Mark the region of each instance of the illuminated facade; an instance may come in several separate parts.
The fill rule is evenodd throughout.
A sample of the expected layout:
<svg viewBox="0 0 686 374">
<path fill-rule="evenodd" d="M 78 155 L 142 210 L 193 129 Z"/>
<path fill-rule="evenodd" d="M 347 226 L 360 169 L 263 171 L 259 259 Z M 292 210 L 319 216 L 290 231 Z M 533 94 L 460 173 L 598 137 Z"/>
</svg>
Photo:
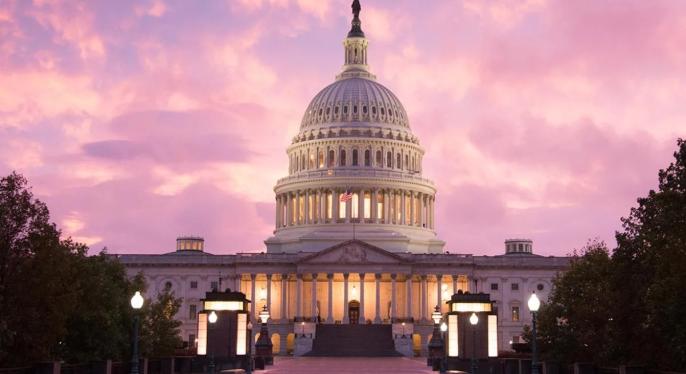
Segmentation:
<svg viewBox="0 0 686 374">
<path fill-rule="evenodd" d="M 244 292 L 251 301 L 250 314 L 254 322 L 265 304 L 273 315 L 269 328 L 276 353 L 298 352 L 300 342 L 294 337 L 316 333 L 316 323 L 337 324 L 392 324 L 393 335 L 412 335 L 411 344 L 402 354 L 425 353 L 432 329 L 431 312 L 439 304 L 443 313 L 449 312 L 447 302 L 458 290 L 488 293 L 494 302 L 497 326 L 496 346 L 488 349 L 509 350 L 510 341 L 518 342 L 524 324 L 530 323 L 531 317 L 526 308 L 527 297 L 534 291 L 545 301 L 556 274 L 568 267 L 569 259 L 565 257 L 544 257 L 533 254 L 533 242 L 525 239 L 506 240 L 504 255 L 484 256 L 444 252 L 444 242 L 436 238 L 434 214 L 437 191 L 433 183 L 422 176 L 423 149 L 410 130 L 408 116 L 398 98 L 370 73 L 367 63 L 368 43 L 356 14 L 344 46 L 345 58 L 342 71 L 333 83 L 316 95 L 307 108 L 299 131 L 288 148 L 289 175 L 279 180 L 274 188 L 276 196 L 275 227 L 273 235 L 265 241 L 267 252 L 220 255 L 207 253 L 202 238 L 186 237 L 177 239 L 177 251 L 159 255 L 119 255 L 131 275 L 142 271 L 149 282 L 148 298 L 169 287 L 183 299 L 183 307 L 177 318 L 183 321 L 182 338 L 195 345 L 201 301 L 207 290 L 228 288 Z"/>
</svg>

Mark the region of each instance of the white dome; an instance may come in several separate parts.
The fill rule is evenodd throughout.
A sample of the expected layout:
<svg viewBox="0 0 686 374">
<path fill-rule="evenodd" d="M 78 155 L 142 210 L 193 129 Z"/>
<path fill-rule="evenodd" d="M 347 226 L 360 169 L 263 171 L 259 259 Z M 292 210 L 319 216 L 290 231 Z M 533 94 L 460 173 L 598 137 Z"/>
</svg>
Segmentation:
<svg viewBox="0 0 686 374">
<path fill-rule="evenodd" d="M 327 125 L 340 126 L 342 122 L 347 125 L 364 124 L 386 124 L 401 127 L 405 130 L 409 130 L 409 122 L 404 108 L 400 101 L 389 89 L 373 80 L 366 78 L 353 77 L 353 78 L 340 79 L 321 90 L 312 100 L 308 106 L 302 121 L 300 131 L 309 130 L 315 127 L 327 127 Z"/>
</svg>

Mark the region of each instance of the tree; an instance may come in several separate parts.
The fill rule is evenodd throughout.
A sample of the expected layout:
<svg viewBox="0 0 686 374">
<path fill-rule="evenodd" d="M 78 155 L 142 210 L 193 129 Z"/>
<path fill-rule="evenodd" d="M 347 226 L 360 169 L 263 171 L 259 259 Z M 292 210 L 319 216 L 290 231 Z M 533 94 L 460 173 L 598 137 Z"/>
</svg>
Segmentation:
<svg viewBox="0 0 686 374">
<path fill-rule="evenodd" d="M 659 171 L 658 191 L 651 190 L 646 197 L 638 199 L 638 206 L 631 209 L 629 217 L 622 219 L 623 231 L 616 234 L 618 246 L 613 255 L 613 261 L 616 269 L 613 281 L 617 296 L 616 305 L 627 312 L 619 315 L 621 324 L 625 327 L 617 338 L 627 344 L 622 354 L 625 359 L 649 364 L 663 369 L 686 370 L 686 142 L 680 138 L 677 143 L 679 148 L 674 154 L 675 160 L 665 169 Z"/>
<path fill-rule="evenodd" d="M 182 340 L 180 337 L 180 327 L 182 323 L 174 318 L 178 312 L 182 302 L 182 298 L 176 298 L 173 291 L 166 289 L 158 295 L 157 300 L 144 306 L 143 311 L 141 338 L 141 351 L 145 357 L 161 357 L 173 355 L 174 349 L 182 346 Z"/>
<path fill-rule="evenodd" d="M 537 316 L 539 332 L 539 342 L 543 359 L 565 362 L 584 361 L 606 362 L 612 358 L 612 350 L 608 343 L 608 338 L 611 334 L 612 325 L 612 312 L 608 297 L 611 293 L 610 279 L 612 271 L 612 265 L 609 251 L 604 242 L 591 241 L 581 251 L 574 253 L 569 270 L 554 280 L 552 292 L 547 302 L 542 305 Z M 524 334 L 525 340 L 530 341 L 530 334 Z"/>
</svg>

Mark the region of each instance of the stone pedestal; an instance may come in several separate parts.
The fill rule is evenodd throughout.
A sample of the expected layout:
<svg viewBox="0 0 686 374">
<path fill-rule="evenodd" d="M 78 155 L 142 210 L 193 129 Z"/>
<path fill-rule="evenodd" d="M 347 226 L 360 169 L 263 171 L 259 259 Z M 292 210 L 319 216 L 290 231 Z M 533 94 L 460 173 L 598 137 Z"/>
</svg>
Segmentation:
<svg viewBox="0 0 686 374">
<path fill-rule="evenodd" d="M 295 338 L 295 344 L 294 351 L 293 355 L 297 357 L 309 352 L 312 350 L 313 341 L 313 337 L 307 335 L 303 337 L 299 336 Z"/>
<path fill-rule="evenodd" d="M 413 357 L 412 340 L 411 336 L 408 335 L 404 336 L 401 335 L 394 338 L 395 350 L 401 354 L 406 357 Z"/>
</svg>

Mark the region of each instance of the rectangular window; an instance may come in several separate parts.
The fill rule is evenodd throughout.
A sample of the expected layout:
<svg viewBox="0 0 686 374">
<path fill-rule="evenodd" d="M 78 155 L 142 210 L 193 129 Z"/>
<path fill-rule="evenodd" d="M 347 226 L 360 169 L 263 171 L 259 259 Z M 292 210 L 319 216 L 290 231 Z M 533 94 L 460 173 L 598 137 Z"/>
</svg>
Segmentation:
<svg viewBox="0 0 686 374">
<path fill-rule="evenodd" d="M 310 222 L 314 219 L 315 203 L 314 199 L 315 197 L 314 195 L 310 194 L 308 197 L 308 219 Z"/>
<path fill-rule="evenodd" d="M 448 314 L 448 357 L 457 357 L 459 350 L 458 339 L 459 335 L 458 330 L 458 322 L 456 314 Z"/>
<path fill-rule="evenodd" d="M 304 222 L 304 217 L 305 213 L 304 206 L 304 196 L 300 196 L 299 199 L 298 206 L 299 204 L 298 211 L 298 222 L 300 223 Z"/>
<path fill-rule="evenodd" d="M 236 355 L 246 355 L 248 341 L 247 334 L 247 313 L 239 313 L 237 316 L 237 334 L 236 351 Z"/>
<path fill-rule="evenodd" d="M 198 317 L 198 334 L 197 355 L 207 355 L 207 319 L 208 315 L 205 313 L 201 313 Z"/>
<path fill-rule="evenodd" d="M 189 304 L 189 319 L 191 320 L 195 320 L 196 318 L 197 312 L 197 308 L 195 304 L 191 304 L 190 306 Z"/>
<path fill-rule="evenodd" d="M 518 283 L 512 283 L 511 286 L 511 290 L 513 291 L 517 291 L 519 290 L 519 286 Z"/>
<path fill-rule="evenodd" d="M 328 192 L 326 198 L 326 219 L 328 220 L 332 220 L 333 218 L 333 214 L 332 210 L 333 206 L 333 194 L 330 192 Z"/>
<path fill-rule="evenodd" d="M 519 321 L 520 320 L 519 307 L 517 306 L 513 306 L 512 309 L 512 321 L 515 322 Z"/>
<path fill-rule="evenodd" d="M 193 289 L 197 289 L 198 284 L 197 281 L 191 281 L 190 284 L 190 288 Z"/>
<path fill-rule="evenodd" d="M 498 353 L 497 334 L 497 315 L 488 315 L 488 323 L 487 327 L 488 331 L 488 357 L 497 357 Z"/>
<path fill-rule="evenodd" d="M 365 192 L 364 195 L 364 218 L 367 219 L 371 219 L 371 195 L 369 192 Z"/>
<path fill-rule="evenodd" d="M 189 334 L 188 342 L 188 346 L 191 348 L 195 348 L 196 346 L 196 339 L 195 334 Z"/>
<path fill-rule="evenodd" d="M 496 291 L 498 290 L 498 283 L 491 283 L 490 288 L 491 290 Z"/>
<path fill-rule="evenodd" d="M 345 219 L 346 213 L 346 202 L 342 201 L 339 200 L 339 219 Z M 339 195 L 337 193 L 337 199 L 339 199 Z"/>
<path fill-rule="evenodd" d="M 218 290 L 218 282 L 214 281 L 212 281 L 210 285 L 211 290 L 216 291 Z"/>
<path fill-rule="evenodd" d="M 379 193 L 381 194 L 377 194 L 377 215 L 378 219 L 382 222 L 385 222 L 384 209 L 384 193 Z"/>
<path fill-rule="evenodd" d="M 351 204 L 351 217 L 354 218 L 359 218 L 359 194 L 354 192 L 352 197 Z"/>
</svg>

